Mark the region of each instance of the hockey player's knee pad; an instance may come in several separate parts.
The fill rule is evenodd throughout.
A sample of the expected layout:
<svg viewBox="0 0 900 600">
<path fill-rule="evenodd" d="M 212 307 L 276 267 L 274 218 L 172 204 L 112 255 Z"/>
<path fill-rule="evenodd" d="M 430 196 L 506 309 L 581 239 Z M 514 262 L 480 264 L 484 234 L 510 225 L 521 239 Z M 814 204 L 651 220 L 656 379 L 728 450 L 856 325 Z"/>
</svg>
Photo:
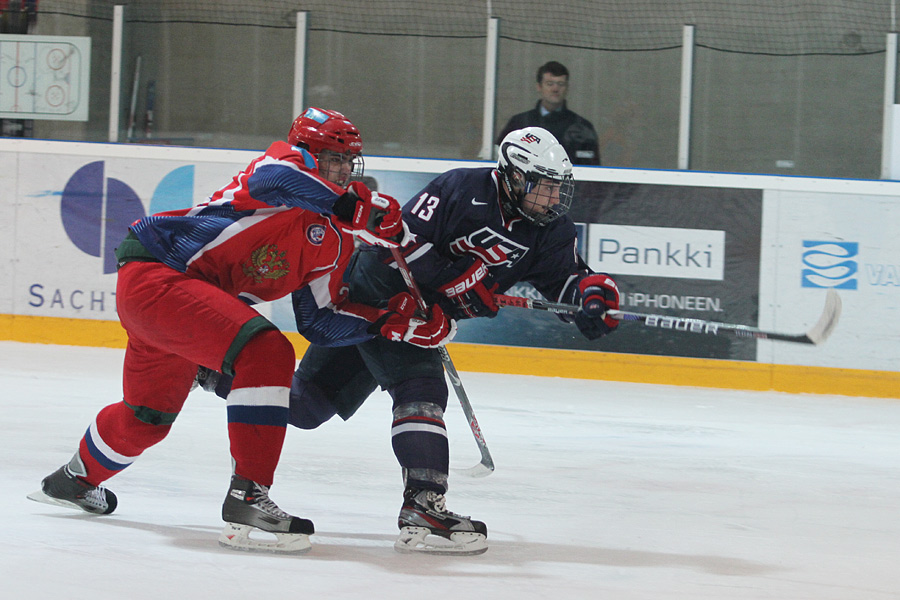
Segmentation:
<svg viewBox="0 0 900 600">
<path fill-rule="evenodd" d="M 395 423 L 402 420 L 412 418 L 419 418 L 429 420 L 436 423 L 438 422 L 443 423 L 443 417 L 444 411 L 439 405 L 429 402 L 412 402 L 396 405 L 393 409 L 393 418 Z"/>
<path fill-rule="evenodd" d="M 314 429 L 331 418 L 336 414 L 337 409 L 325 391 L 314 383 L 301 379 L 295 371 L 292 382 L 290 394 L 290 409 L 289 424 L 302 429 Z"/>
<path fill-rule="evenodd" d="M 280 331 L 273 329 L 267 329 L 257 333 L 246 343 L 237 356 L 234 363 L 235 376 L 231 389 L 269 386 L 290 387 L 295 361 L 294 349 L 290 342 Z"/>
<path fill-rule="evenodd" d="M 445 379 L 428 377 L 412 379 L 402 382 L 388 390 L 392 397 L 395 410 L 401 405 L 409 403 L 432 403 L 439 407 L 442 411 L 447 409 L 448 391 Z"/>
</svg>

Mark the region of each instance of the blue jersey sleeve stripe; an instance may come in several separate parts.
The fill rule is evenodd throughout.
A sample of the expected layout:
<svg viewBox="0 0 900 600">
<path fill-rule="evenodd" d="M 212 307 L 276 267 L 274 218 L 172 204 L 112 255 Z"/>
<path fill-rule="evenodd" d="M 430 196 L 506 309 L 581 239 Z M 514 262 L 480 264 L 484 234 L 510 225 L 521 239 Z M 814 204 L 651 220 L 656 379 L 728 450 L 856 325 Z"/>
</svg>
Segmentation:
<svg viewBox="0 0 900 600">
<path fill-rule="evenodd" d="M 235 211 L 229 204 L 224 206 L 208 207 L 193 216 L 173 217 L 150 216 L 136 223 L 132 229 L 147 250 L 166 265 L 181 272 L 185 272 L 190 261 L 208 245 L 219 236 L 221 232 L 241 218 L 252 214 L 256 211 Z"/>
<path fill-rule="evenodd" d="M 338 196 L 335 192 L 320 181 L 312 174 L 280 164 L 267 164 L 256 169 L 247 181 L 247 188 L 251 196 L 255 199 L 273 206 L 283 206 L 298 207 L 319 213 L 331 213 L 334 202 Z"/>
<path fill-rule="evenodd" d="M 335 346 L 354 345 L 372 339 L 373 335 L 368 333 L 369 322 L 363 318 L 344 313 L 338 313 L 331 307 L 318 307 L 310 287 L 305 287 L 292 294 L 292 299 L 298 332 L 306 338 L 311 343 L 322 346 Z"/>
</svg>

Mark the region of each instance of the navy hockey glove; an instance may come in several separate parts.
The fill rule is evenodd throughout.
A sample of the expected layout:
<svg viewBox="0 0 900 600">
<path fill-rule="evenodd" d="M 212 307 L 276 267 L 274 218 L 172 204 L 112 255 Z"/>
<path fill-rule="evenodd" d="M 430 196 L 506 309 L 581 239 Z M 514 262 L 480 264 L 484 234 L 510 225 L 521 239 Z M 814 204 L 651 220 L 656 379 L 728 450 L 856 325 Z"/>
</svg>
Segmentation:
<svg viewBox="0 0 900 600">
<path fill-rule="evenodd" d="M 443 303 L 448 315 L 452 318 L 457 320 L 477 317 L 487 317 L 492 318 L 496 316 L 499 308 L 494 299 L 493 294 L 498 286 L 494 284 L 487 267 L 480 258 L 466 257 L 456 262 L 469 261 L 468 265 L 460 274 L 450 281 L 440 285 L 437 289 L 450 301 Z"/>
<path fill-rule="evenodd" d="M 361 182 L 352 182 L 345 193 L 334 202 L 333 211 L 340 221 L 342 230 L 353 234 L 366 244 L 390 247 L 404 246 L 409 240 L 409 231 L 402 219 L 401 208 L 397 200 L 390 196 L 371 191 Z"/>
<path fill-rule="evenodd" d="M 591 274 L 582 278 L 577 285 L 581 298 L 581 307 L 575 316 L 575 324 L 587 339 L 593 340 L 608 334 L 617 327 L 618 321 L 607 314 L 608 309 L 619 310 L 619 292 L 614 280 L 607 274 Z"/>
<path fill-rule="evenodd" d="M 404 292 L 393 297 L 389 302 L 387 315 L 378 320 L 374 325 L 379 328 L 381 335 L 391 341 L 406 342 L 424 348 L 434 348 L 444 345 L 452 339 L 456 332 L 456 322 L 447 319 L 439 306 L 432 306 L 430 317 L 422 317 L 417 314 L 417 304 L 409 293 Z"/>
</svg>

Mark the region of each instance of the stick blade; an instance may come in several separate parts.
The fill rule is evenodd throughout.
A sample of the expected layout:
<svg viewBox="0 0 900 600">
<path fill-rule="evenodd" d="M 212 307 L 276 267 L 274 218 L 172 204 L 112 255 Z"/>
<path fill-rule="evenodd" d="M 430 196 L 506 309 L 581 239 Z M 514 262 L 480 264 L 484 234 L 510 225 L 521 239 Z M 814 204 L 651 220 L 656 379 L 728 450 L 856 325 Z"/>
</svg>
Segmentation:
<svg viewBox="0 0 900 600">
<path fill-rule="evenodd" d="M 452 468 L 451 470 L 456 473 L 469 477 L 476 478 L 481 478 L 489 476 L 494 470 L 494 466 L 492 462 L 486 465 L 484 461 L 469 468 Z"/>
<path fill-rule="evenodd" d="M 829 289 L 826 295 L 826 300 L 824 309 L 818 321 L 806 334 L 812 343 L 817 345 L 822 343 L 827 340 L 836 327 L 840 318 L 842 310 L 842 302 L 837 292 L 833 289 Z"/>
</svg>

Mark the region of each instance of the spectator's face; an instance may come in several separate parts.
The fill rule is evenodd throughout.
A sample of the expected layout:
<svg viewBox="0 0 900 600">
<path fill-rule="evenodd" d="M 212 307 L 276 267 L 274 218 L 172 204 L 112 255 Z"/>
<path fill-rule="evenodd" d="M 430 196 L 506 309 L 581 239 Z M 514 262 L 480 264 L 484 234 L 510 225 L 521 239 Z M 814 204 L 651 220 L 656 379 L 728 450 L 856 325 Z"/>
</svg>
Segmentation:
<svg viewBox="0 0 900 600">
<path fill-rule="evenodd" d="M 568 87 L 568 77 L 564 75 L 562 76 L 556 76 L 549 73 L 543 73 L 541 82 L 537 86 L 541 101 L 544 107 L 550 110 L 554 110 L 560 107 L 565 100 Z"/>
</svg>

